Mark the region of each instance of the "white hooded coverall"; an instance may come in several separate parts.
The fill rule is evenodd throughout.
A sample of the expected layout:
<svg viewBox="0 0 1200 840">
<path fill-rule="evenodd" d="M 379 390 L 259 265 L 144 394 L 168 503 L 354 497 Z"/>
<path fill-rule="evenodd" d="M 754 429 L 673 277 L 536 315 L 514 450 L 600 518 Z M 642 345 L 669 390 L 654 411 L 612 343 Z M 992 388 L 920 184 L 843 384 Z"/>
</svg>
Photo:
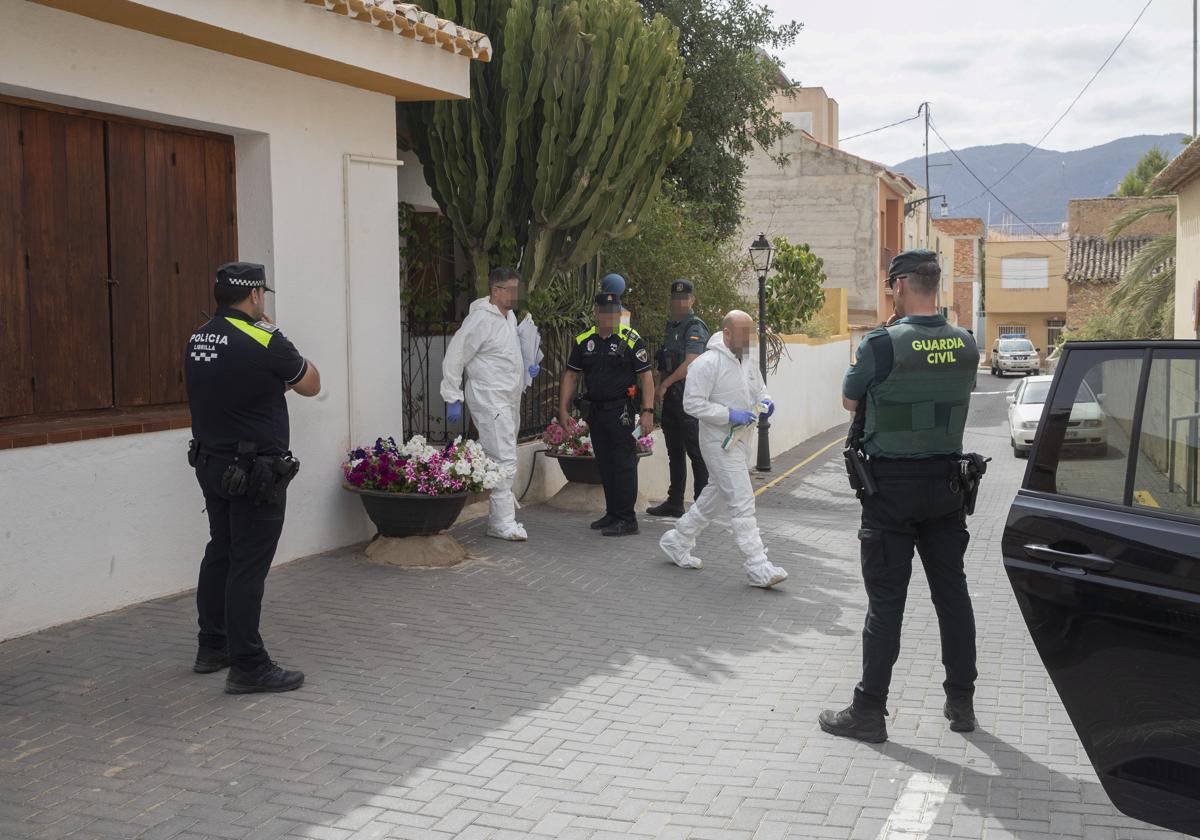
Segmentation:
<svg viewBox="0 0 1200 840">
<path fill-rule="evenodd" d="M 512 488 L 517 466 L 517 439 L 520 423 L 521 396 L 525 385 L 526 371 L 514 313 L 510 311 L 504 314 L 486 297 L 472 302 L 468 315 L 448 345 L 443 363 L 443 377 L 440 388 L 441 397 L 448 404 L 464 399 L 463 378 L 464 368 L 466 373 L 465 400 L 479 433 L 479 441 L 486 454 L 501 466 L 503 481 L 491 491 L 489 507 L 489 528 L 502 532 L 520 528 L 515 519 L 516 500 Z"/>
<path fill-rule="evenodd" d="M 679 546 L 689 552 L 694 548 L 697 537 L 724 506 L 728 507 L 735 541 L 745 558 L 745 567 L 753 584 L 762 585 L 779 570 L 769 564 L 756 521 L 753 490 L 749 475 L 752 434 L 725 450 L 721 445 L 730 427 L 729 408 L 753 411 L 757 403 L 770 398 L 758 368 L 748 357 L 740 361 L 725 344 L 723 333 L 717 332 L 708 340 L 707 351 L 689 365 L 683 400 L 684 411 L 699 420 L 699 442 L 704 461 L 710 472 L 710 480 L 695 503 L 676 523 Z"/>
</svg>

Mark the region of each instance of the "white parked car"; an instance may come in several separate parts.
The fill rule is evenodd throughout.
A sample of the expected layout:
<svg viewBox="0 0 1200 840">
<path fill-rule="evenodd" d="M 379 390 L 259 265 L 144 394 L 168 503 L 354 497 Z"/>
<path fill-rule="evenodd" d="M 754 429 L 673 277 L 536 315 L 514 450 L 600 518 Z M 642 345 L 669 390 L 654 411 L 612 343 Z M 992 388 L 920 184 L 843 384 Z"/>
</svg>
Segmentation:
<svg viewBox="0 0 1200 840">
<path fill-rule="evenodd" d="M 1009 404 L 1008 415 L 1011 445 L 1017 457 L 1027 457 L 1034 440 L 1053 376 L 1033 376 L 1022 381 L 1007 397 Z M 1086 382 L 1081 382 L 1079 395 L 1074 403 L 1063 443 L 1072 448 L 1089 447 L 1096 455 L 1107 455 L 1107 422 L 1100 401 Z"/>
</svg>

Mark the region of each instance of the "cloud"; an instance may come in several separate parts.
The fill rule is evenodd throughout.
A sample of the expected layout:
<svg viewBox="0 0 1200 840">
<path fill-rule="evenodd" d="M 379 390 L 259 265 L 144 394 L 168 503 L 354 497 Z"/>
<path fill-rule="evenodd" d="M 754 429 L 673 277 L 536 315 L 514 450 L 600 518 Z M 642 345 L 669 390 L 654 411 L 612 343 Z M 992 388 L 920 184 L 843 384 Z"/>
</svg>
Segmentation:
<svg viewBox="0 0 1200 840">
<path fill-rule="evenodd" d="M 933 118 L 944 135 L 959 148 L 1004 142 L 1033 143 L 1059 117 L 1115 46 L 1128 24 L 1116 26 L 1107 23 L 994 29 L 952 27 L 922 31 L 919 48 L 898 49 L 895 31 L 861 29 L 832 33 L 810 27 L 783 56 L 788 74 L 824 88 L 839 101 L 842 137 L 863 132 L 912 115 L 922 100 L 931 100 Z M 1145 22 L 1137 28 L 1073 110 L 1044 144 L 1058 150 L 1090 147 L 1121 136 L 1184 130 L 1190 126 L 1190 63 L 1180 59 L 1190 53 L 1190 29 L 1147 26 Z M 921 154 L 924 134 L 920 120 L 846 143 L 848 151 L 891 164 Z M 931 151 L 941 151 L 941 143 L 931 138 Z"/>
</svg>

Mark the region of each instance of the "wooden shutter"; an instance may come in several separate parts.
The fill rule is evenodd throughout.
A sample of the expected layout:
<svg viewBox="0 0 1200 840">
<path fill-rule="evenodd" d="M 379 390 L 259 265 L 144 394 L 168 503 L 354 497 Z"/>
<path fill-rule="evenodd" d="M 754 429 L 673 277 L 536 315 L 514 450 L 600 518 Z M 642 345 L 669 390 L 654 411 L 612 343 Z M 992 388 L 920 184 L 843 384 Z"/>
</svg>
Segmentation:
<svg viewBox="0 0 1200 840">
<path fill-rule="evenodd" d="M 0 103 L 0 418 L 30 414 L 34 411 L 27 286 L 24 268 L 25 258 L 22 231 L 22 159 L 20 142 L 21 114 L 18 108 Z"/>
<path fill-rule="evenodd" d="M 110 256 L 114 286 L 111 293 L 114 329 L 113 366 L 115 397 L 117 406 L 137 406 L 151 404 L 151 376 L 150 353 L 151 329 L 147 252 L 147 200 L 146 129 L 140 125 L 112 122 L 107 124 L 108 141 L 109 226 Z"/>
<path fill-rule="evenodd" d="M 211 290 L 213 272 L 209 265 L 208 216 L 206 197 L 206 163 L 203 138 L 192 135 L 149 129 L 146 133 L 149 302 L 151 333 L 149 339 L 151 400 L 155 403 L 181 402 L 186 399 L 183 366 L 184 347 L 191 332 L 205 321 L 204 311 L 212 312 L 209 294 L 199 295 L 199 289 Z"/>
<path fill-rule="evenodd" d="M 108 173 L 110 196 L 110 238 L 115 285 L 114 292 L 114 376 L 118 406 L 172 403 L 186 399 L 183 375 L 183 355 L 187 337 L 216 309 L 212 291 L 216 266 L 237 258 L 233 142 L 129 124 L 108 123 Z"/>
<path fill-rule="evenodd" d="M 29 259 L 27 270 L 35 413 L 50 413 L 112 406 L 111 338 L 109 304 L 103 123 L 99 120 L 32 109 L 21 109 L 25 248 Z"/>
</svg>

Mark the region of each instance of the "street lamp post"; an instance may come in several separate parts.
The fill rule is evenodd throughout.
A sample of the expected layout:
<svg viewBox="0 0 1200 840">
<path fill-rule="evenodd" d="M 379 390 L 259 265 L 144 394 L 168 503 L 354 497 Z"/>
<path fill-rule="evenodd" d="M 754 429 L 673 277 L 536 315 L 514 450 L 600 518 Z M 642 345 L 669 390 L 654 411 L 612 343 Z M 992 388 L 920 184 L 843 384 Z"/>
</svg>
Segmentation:
<svg viewBox="0 0 1200 840">
<path fill-rule="evenodd" d="M 770 268 L 773 250 L 764 233 L 760 233 L 758 239 L 752 243 L 749 250 L 754 267 L 758 274 L 758 306 L 759 358 L 760 372 L 765 384 L 767 373 L 766 308 L 766 279 Z M 769 435 L 770 423 L 765 413 L 761 413 L 759 417 L 758 434 L 758 446 L 756 470 L 764 472 L 771 470 Z"/>
</svg>

